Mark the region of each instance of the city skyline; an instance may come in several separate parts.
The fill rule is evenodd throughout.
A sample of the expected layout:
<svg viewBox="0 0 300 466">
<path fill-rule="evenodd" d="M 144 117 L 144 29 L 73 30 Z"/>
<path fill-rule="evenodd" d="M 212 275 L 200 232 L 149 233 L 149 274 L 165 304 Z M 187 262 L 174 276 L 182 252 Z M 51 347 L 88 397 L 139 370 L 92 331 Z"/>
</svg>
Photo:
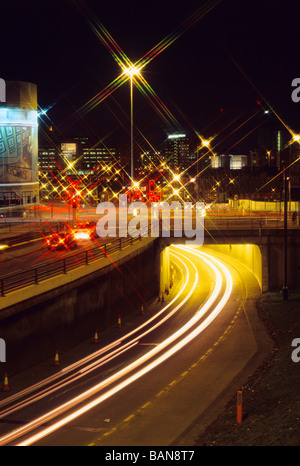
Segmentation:
<svg viewBox="0 0 300 466">
<path fill-rule="evenodd" d="M 7 80 L 20 80 L 34 82 L 38 88 L 38 102 L 41 108 L 48 109 L 47 115 L 41 115 L 46 125 L 40 122 L 40 138 L 50 124 L 59 136 L 75 135 L 102 138 L 109 143 L 129 143 L 129 85 L 127 81 L 93 108 L 83 114 L 80 110 L 88 101 L 108 87 L 121 73 L 121 69 L 103 43 L 105 33 L 109 33 L 133 64 L 162 41 L 161 49 L 141 73 L 155 94 L 143 94 L 134 86 L 134 111 L 135 139 L 146 151 L 150 144 L 156 147 L 167 132 L 182 129 L 188 132 L 191 139 L 197 140 L 198 134 L 214 138 L 221 150 L 229 150 L 241 140 L 243 145 L 251 144 L 251 134 L 262 122 L 264 110 L 271 108 L 276 113 L 275 120 L 282 129 L 284 124 L 297 133 L 297 105 L 291 98 L 293 79 L 297 77 L 297 69 L 293 62 L 296 33 L 294 6 L 287 4 L 284 10 L 271 2 L 238 4 L 238 2 L 187 2 L 183 8 L 173 8 L 170 2 L 142 6 L 133 1 L 128 4 L 101 5 L 95 1 L 76 1 L 52 2 L 51 7 L 46 7 L 33 0 L 24 5 L 16 0 L 3 8 L 5 16 L 13 15 L 13 7 L 19 12 L 12 35 L 10 24 L 4 25 L 0 34 L 2 40 L 10 38 L 10 46 L 5 48 L 3 62 L 5 66 L 1 77 Z M 20 42 L 24 51 L 15 59 Z"/>
<path fill-rule="evenodd" d="M 300 291 L 300 81 L 296 60 L 300 6 L 293 2 L 218 0 L 188 0 L 179 4 L 169 0 L 106 2 L 99 0 L 10 0 L 1 5 L 0 140 L 0 418 L 0 446 L 100 446 L 104 460 L 147 460 L 201 461 L 200 446 L 235 445 L 299 445 L 299 399 L 296 364 L 300 359 L 300 323 L 298 314 Z"/>
</svg>

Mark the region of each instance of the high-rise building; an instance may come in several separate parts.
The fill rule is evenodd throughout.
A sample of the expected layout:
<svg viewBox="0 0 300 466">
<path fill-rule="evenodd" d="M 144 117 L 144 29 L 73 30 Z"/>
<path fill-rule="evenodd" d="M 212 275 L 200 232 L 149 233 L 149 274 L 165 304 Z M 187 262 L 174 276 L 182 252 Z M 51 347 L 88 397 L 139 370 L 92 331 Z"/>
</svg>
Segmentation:
<svg viewBox="0 0 300 466">
<path fill-rule="evenodd" d="M 41 172 L 46 173 L 51 172 L 55 173 L 56 170 L 65 170 L 67 175 L 71 175 L 75 173 L 75 171 L 79 174 L 88 174 L 100 167 L 102 168 L 107 165 L 115 165 L 119 160 L 119 156 L 116 148 L 112 147 L 108 148 L 103 146 L 99 147 L 89 147 L 88 138 L 75 138 L 71 140 L 66 140 L 60 144 L 60 149 L 53 147 L 44 147 L 39 149 L 39 168 Z"/>
<path fill-rule="evenodd" d="M 171 169 L 180 171 L 185 170 L 189 167 L 190 163 L 190 156 L 189 139 L 185 133 L 173 133 L 168 135 L 165 144 L 165 162 Z"/>
<path fill-rule="evenodd" d="M 86 174 L 104 165 L 116 165 L 119 161 L 119 157 L 116 148 L 112 147 L 109 148 L 105 147 L 97 147 L 95 148 L 84 148 L 81 155 L 80 160 L 78 165 L 82 171 Z"/>
<path fill-rule="evenodd" d="M 51 172 L 53 173 L 62 169 L 62 157 L 58 150 L 55 147 L 47 148 L 40 147 L 38 151 L 38 167 L 40 172 L 45 173 Z"/>
</svg>

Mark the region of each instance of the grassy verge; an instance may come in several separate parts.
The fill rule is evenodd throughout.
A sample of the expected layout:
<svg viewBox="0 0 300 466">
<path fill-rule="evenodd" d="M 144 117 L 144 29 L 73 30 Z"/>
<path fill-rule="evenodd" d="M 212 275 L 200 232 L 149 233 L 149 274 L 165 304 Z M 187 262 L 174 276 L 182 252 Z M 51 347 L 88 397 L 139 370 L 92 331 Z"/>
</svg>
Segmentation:
<svg viewBox="0 0 300 466">
<path fill-rule="evenodd" d="M 244 386 L 239 389 L 243 391 L 243 421 L 239 426 L 236 422 L 236 397 L 232 399 L 223 413 L 198 439 L 197 445 L 202 446 L 206 445 L 213 446 L 300 446 L 300 363 L 293 362 L 291 356 L 294 349 L 291 342 L 296 338 L 300 338 L 300 290 L 289 294 L 289 300 L 283 301 L 281 293 L 265 293 L 258 302 L 258 313 L 274 341 L 274 349 L 262 366 L 246 382 Z"/>
</svg>

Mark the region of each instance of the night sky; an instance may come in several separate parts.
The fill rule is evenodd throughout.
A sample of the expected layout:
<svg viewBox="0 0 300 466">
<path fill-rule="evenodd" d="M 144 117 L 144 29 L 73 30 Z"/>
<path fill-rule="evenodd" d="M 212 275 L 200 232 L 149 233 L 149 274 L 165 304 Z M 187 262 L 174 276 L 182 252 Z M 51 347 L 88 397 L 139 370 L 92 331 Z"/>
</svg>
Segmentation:
<svg viewBox="0 0 300 466">
<path fill-rule="evenodd" d="M 300 131 L 300 103 L 294 103 L 291 98 L 291 81 L 300 76 L 298 47 L 299 41 L 299 1 L 276 2 L 272 1 L 222 0 L 206 15 L 187 28 L 179 28 L 195 11 L 206 5 L 212 5 L 215 1 L 189 0 L 178 2 L 166 0 L 145 2 L 137 1 L 116 1 L 86 0 L 89 10 L 107 30 L 130 60 L 136 61 L 171 33 L 182 32 L 175 41 L 150 62 L 143 70 L 143 75 L 178 123 L 178 128 L 162 119 L 137 88 L 134 92 L 134 119 L 138 130 L 158 149 L 167 131 L 182 128 L 193 140 L 197 132 L 207 138 L 214 136 L 218 150 L 245 150 L 253 144 L 254 128 L 262 124 L 263 110 L 271 106 L 282 120 L 294 131 Z M 29 81 L 38 84 L 38 103 L 43 109 L 52 106 L 48 113 L 56 130 L 50 137 L 85 136 L 104 140 L 106 144 L 129 143 L 129 126 L 130 98 L 128 82 L 92 110 L 79 118 L 77 113 L 84 104 L 111 83 L 120 73 L 120 68 L 109 51 L 92 30 L 87 13 L 83 13 L 81 0 L 29 0 L 25 1 L 5 0 L 1 4 L 1 69 L 0 76 L 6 80 Z M 47 126 L 41 124 L 41 139 Z M 271 115 L 272 120 L 281 125 L 277 117 Z M 137 135 L 140 145 L 147 144 Z"/>
</svg>

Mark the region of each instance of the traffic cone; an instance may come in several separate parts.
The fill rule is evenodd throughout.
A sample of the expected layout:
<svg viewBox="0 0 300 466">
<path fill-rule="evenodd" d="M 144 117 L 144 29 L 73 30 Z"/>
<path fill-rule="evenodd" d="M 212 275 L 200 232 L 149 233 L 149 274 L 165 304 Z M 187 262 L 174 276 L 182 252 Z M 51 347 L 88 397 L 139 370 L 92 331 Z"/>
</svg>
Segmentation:
<svg viewBox="0 0 300 466">
<path fill-rule="evenodd" d="M 96 344 L 99 343 L 98 336 L 98 334 L 97 329 L 94 336 L 94 341 L 92 342 Z"/>
<path fill-rule="evenodd" d="M 9 391 L 10 389 L 8 384 L 8 380 L 7 373 L 5 373 L 4 383 L 3 386 L 2 391 Z"/>
<path fill-rule="evenodd" d="M 121 318 L 119 315 L 118 322 L 118 328 L 121 328 Z"/>
<path fill-rule="evenodd" d="M 59 366 L 59 358 L 58 351 L 56 351 L 55 359 L 54 364 L 55 366 Z"/>
</svg>

